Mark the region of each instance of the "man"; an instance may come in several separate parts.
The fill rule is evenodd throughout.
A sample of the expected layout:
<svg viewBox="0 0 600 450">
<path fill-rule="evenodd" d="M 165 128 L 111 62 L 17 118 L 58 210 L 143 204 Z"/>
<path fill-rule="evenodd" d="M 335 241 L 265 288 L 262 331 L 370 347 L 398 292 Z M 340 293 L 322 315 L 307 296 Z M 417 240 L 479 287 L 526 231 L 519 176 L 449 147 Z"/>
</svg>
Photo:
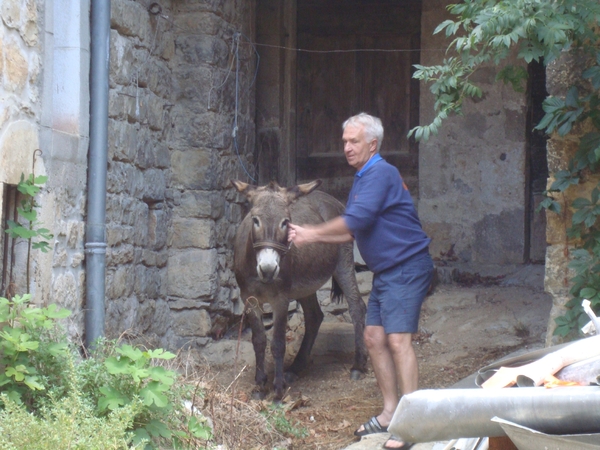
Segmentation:
<svg viewBox="0 0 600 450">
<path fill-rule="evenodd" d="M 399 396 L 415 391 L 418 386 L 418 365 L 411 338 L 412 333 L 417 332 L 421 306 L 431 282 L 433 271 L 433 265 L 428 248 L 430 240 L 423 231 L 408 190 L 396 168 L 388 163 L 379 155 L 383 134 L 383 127 L 379 118 L 362 113 L 348 119 L 343 125 L 344 153 L 349 164 L 357 171 L 344 214 L 320 225 L 304 226 L 289 224 L 289 240 L 298 246 L 313 242 L 341 243 L 355 239 L 359 250 L 369 269 L 374 273 L 372 289 L 368 303 L 365 333 L 365 341 L 383 399 L 383 410 L 357 429 L 354 434 L 359 436 L 386 431 L 399 401 Z M 384 445 L 384 449 L 409 449 L 413 444 L 391 435 Z"/>
</svg>

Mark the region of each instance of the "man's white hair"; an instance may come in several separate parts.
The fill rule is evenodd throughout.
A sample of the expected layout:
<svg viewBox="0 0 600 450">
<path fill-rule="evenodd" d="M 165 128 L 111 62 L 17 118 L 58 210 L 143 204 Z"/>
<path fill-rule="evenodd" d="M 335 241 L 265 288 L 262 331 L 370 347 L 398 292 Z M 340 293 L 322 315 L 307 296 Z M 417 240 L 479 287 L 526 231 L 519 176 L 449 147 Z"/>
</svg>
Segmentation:
<svg viewBox="0 0 600 450">
<path fill-rule="evenodd" d="M 369 142 L 375 138 L 377 141 L 377 153 L 380 150 L 384 135 L 384 129 L 381 120 L 377 117 L 362 112 L 347 119 L 342 125 L 342 129 L 345 130 L 348 125 L 352 126 L 361 125 L 364 127 L 365 136 Z"/>
</svg>

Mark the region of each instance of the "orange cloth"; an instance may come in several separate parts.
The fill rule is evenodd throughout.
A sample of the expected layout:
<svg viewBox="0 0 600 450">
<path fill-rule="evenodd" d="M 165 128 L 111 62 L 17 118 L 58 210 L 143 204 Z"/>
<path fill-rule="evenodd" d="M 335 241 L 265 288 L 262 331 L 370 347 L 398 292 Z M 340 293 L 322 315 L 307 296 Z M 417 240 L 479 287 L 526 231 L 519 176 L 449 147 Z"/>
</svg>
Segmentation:
<svg viewBox="0 0 600 450">
<path fill-rule="evenodd" d="M 544 378 L 544 387 L 549 388 L 561 387 L 566 386 L 578 386 L 582 385 L 581 383 L 572 381 L 568 381 L 560 380 L 552 375 L 548 375 L 548 376 Z"/>
</svg>

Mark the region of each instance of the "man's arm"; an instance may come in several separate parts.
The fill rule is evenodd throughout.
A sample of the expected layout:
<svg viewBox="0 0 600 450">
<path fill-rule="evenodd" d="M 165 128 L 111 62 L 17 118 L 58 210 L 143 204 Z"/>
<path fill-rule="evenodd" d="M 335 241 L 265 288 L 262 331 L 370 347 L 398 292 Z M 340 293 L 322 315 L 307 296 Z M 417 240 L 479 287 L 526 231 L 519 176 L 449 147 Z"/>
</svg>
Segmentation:
<svg viewBox="0 0 600 450">
<path fill-rule="evenodd" d="M 352 234 L 347 226 L 343 217 L 339 216 L 329 221 L 318 225 L 300 226 L 289 223 L 288 241 L 292 241 L 296 246 L 300 246 L 304 244 L 317 242 L 328 243 L 340 243 L 351 242 L 353 238 Z"/>
</svg>

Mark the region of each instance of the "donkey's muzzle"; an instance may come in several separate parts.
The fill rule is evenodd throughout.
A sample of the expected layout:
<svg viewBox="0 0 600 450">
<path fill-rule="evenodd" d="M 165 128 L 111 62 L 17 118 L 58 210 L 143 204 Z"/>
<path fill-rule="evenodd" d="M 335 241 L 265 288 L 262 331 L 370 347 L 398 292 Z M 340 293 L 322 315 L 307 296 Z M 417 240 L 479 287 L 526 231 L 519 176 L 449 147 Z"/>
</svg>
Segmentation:
<svg viewBox="0 0 600 450">
<path fill-rule="evenodd" d="M 260 280 L 264 283 L 272 282 L 278 275 L 280 270 L 280 261 L 281 257 L 277 251 L 271 248 L 265 248 L 257 252 L 256 256 L 257 258 L 257 265 L 256 269 Z"/>
</svg>

